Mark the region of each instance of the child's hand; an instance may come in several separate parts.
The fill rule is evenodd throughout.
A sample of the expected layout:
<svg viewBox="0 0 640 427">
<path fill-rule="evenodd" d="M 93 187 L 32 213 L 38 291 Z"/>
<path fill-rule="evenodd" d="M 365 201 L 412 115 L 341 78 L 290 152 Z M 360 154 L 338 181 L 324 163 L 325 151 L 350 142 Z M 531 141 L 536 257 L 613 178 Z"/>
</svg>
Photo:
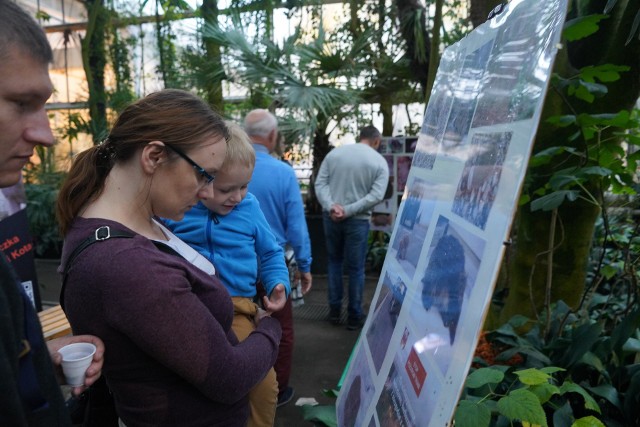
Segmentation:
<svg viewBox="0 0 640 427">
<path fill-rule="evenodd" d="M 273 290 L 268 299 L 266 295 L 263 298 L 263 305 L 265 310 L 270 313 L 281 310 L 284 306 L 287 300 L 285 288 L 283 284 L 278 284 Z"/>
<path fill-rule="evenodd" d="M 260 308 L 259 307 L 255 316 L 255 323 L 256 325 L 260 322 L 259 321 L 266 317 L 270 317 L 270 315 L 271 313 L 264 310 Z"/>
</svg>

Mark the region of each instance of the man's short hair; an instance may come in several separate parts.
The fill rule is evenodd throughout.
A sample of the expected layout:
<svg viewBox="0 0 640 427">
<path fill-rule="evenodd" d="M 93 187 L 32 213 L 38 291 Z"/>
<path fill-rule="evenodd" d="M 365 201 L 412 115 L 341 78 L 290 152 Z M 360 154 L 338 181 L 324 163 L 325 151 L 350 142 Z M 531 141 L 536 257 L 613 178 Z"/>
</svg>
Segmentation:
<svg viewBox="0 0 640 427">
<path fill-rule="evenodd" d="M 5 60 L 9 54 L 10 48 L 17 47 L 34 59 L 38 60 L 45 64 L 51 62 L 53 58 L 52 50 L 44 32 L 35 19 L 30 16 L 27 12 L 11 0 L 0 0 L 0 60 Z"/>
<path fill-rule="evenodd" d="M 360 132 L 359 139 L 362 140 L 364 139 L 373 141 L 379 138 L 381 138 L 381 134 L 380 131 L 374 126 L 370 125 L 362 128 Z"/>
<path fill-rule="evenodd" d="M 247 134 L 250 136 L 268 137 L 271 132 L 277 129 L 278 123 L 276 118 L 270 111 L 263 109 L 256 109 L 249 112 L 245 118 L 244 123 L 244 128 Z"/>
</svg>

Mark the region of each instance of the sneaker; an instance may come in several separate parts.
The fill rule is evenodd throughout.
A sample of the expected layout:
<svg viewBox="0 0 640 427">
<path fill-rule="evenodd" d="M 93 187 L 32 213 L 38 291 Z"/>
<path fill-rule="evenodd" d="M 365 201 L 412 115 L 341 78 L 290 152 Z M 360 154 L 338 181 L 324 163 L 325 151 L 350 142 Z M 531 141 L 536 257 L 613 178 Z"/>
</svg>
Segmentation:
<svg viewBox="0 0 640 427">
<path fill-rule="evenodd" d="M 294 394 L 294 390 L 292 387 L 288 386 L 283 391 L 278 394 L 277 407 L 280 407 L 290 402 L 293 398 Z"/>
<path fill-rule="evenodd" d="M 341 313 L 339 309 L 336 310 L 331 308 L 328 320 L 333 324 L 335 325 L 339 325 L 341 321 Z"/>
<path fill-rule="evenodd" d="M 364 323 L 364 319 L 360 318 L 359 319 L 349 318 L 348 321 L 347 325 L 347 329 L 353 331 L 357 330 L 363 327 Z"/>
</svg>

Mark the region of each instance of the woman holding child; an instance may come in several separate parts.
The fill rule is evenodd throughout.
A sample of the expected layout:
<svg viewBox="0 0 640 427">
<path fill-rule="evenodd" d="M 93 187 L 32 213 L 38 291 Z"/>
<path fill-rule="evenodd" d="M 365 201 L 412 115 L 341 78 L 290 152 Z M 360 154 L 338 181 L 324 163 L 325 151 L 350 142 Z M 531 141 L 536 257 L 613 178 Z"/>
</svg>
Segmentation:
<svg viewBox="0 0 640 427">
<path fill-rule="evenodd" d="M 245 426 L 249 415 L 247 393 L 264 378 L 276 359 L 280 334 L 279 322 L 260 313 L 256 317 L 257 327 L 241 344 L 231 329 L 233 308 L 229 293 L 214 275 L 215 269 L 210 262 L 177 238 L 155 218 L 160 217 L 178 220 L 199 201 L 214 197 L 212 181 L 224 161 L 228 131 L 222 119 L 197 97 L 178 90 L 165 90 L 150 95 L 124 109 L 105 142 L 78 155 L 60 192 L 57 211 L 61 229 L 65 238 L 61 270 L 66 272 L 62 297 L 65 310 L 75 333 L 98 335 L 106 344 L 104 375 L 115 399 L 118 415 L 126 426 Z M 79 255 L 72 257 L 72 252 L 91 241 Z"/>
<path fill-rule="evenodd" d="M 277 242 L 260 208 L 258 200 L 247 191 L 255 165 L 256 155 L 248 136 L 237 124 L 227 122 L 230 136 L 227 142 L 226 156 L 213 184 L 215 196 L 203 200 L 186 214 L 180 222 L 165 220 L 165 224 L 176 235 L 215 265 L 222 281 L 232 297 L 234 312 L 232 328 L 239 340 L 243 341 L 255 328 L 254 318 L 259 309 L 254 300 L 257 294 L 256 284 L 261 281 L 269 298 L 265 296 L 262 302 L 265 309 L 272 312 L 283 309 L 290 291 L 289 274 L 283 250 Z M 247 427 L 272 427 L 274 422 L 278 395 L 278 385 L 275 371 L 271 370 L 260 384 L 249 392 L 250 419 Z"/>
</svg>

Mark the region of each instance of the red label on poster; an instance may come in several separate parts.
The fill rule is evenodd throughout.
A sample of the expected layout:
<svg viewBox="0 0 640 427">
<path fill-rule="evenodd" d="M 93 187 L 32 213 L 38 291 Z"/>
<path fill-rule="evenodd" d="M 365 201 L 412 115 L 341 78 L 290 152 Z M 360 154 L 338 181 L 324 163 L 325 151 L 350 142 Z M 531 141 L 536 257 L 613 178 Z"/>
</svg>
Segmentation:
<svg viewBox="0 0 640 427">
<path fill-rule="evenodd" d="M 407 361 L 405 368 L 411 383 L 417 396 L 419 396 L 427 376 L 426 370 L 424 368 L 419 358 L 417 353 L 414 348 L 412 348 Z"/>
</svg>

